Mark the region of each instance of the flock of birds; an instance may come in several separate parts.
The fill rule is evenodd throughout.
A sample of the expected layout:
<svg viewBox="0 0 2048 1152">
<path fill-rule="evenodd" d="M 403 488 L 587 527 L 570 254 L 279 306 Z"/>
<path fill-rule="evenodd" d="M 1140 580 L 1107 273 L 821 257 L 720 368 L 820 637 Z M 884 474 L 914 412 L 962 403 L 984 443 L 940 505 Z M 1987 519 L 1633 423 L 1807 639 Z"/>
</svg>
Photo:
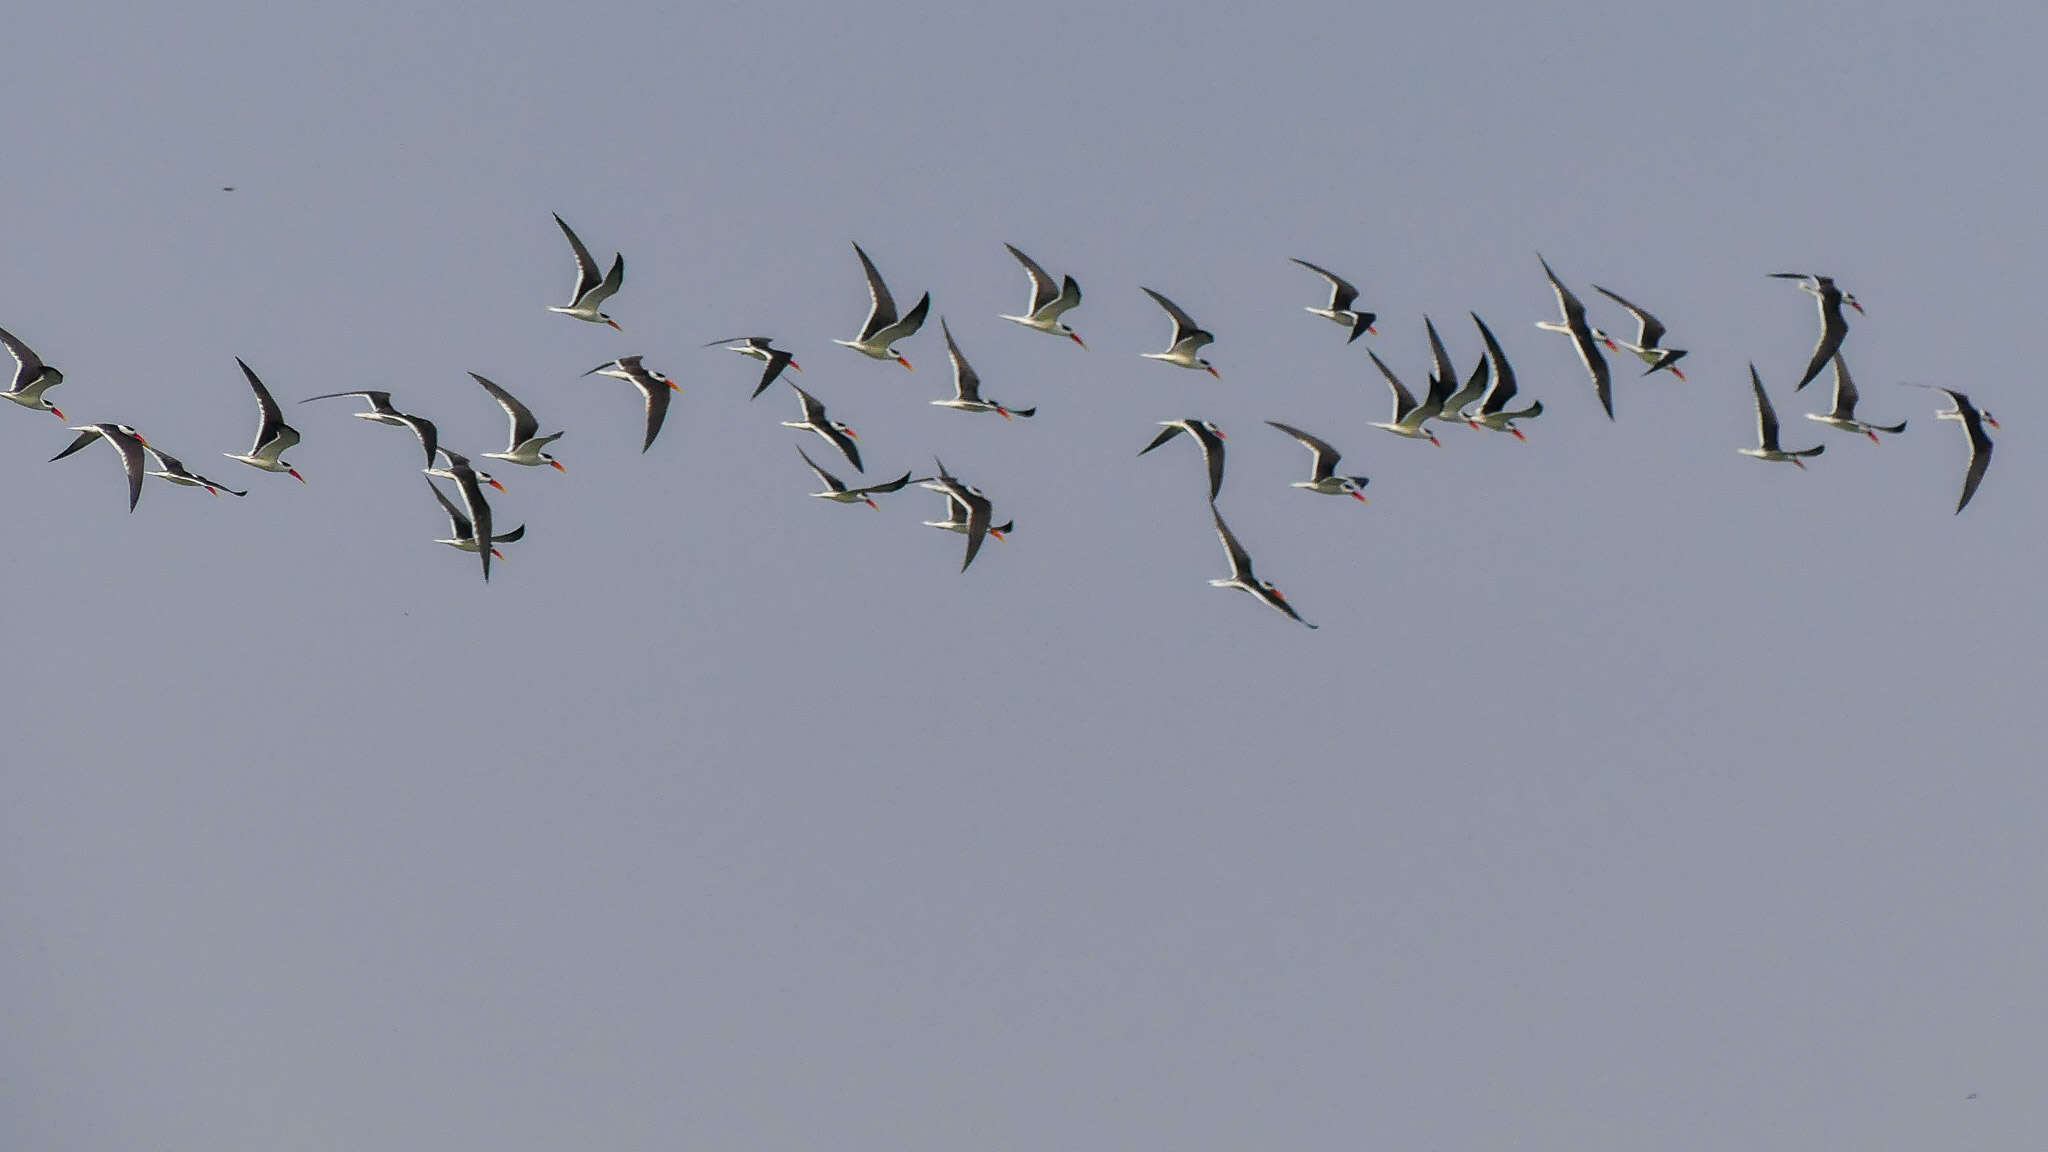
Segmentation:
<svg viewBox="0 0 2048 1152">
<path fill-rule="evenodd" d="M 1525 438 L 1517 424 L 1542 415 L 1541 400 L 1516 409 L 1516 375 L 1492 330 L 1474 313 L 1485 355 L 1462 383 L 1435 325 L 1424 318 L 1433 360 L 1427 388 L 1419 398 L 1373 350 L 1367 352 L 1392 392 L 1391 419 L 1371 426 L 1441 446 L 1430 423 L 1456 423 Z M 504 485 L 442 442 L 434 422 L 396 407 L 388 391 L 362 390 L 306 397 L 302 402 L 358 397 L 370 408 L 356 417 L 411 431 L 424 451 L 426 483 L 449 520 L 449 535 L 435 541 L 478 556 L 486 582 L 499 545 L 521 540 L 525 525 L 499 534 L 483 489 Z M 1629 353 L 1645 363 L 1644 376 L 1664 371 L 1681 380 L 1685 351 L 1664 345 L 1667 329 L 1651 312 L 1596 284 L 1594 289 L 1630 314 L 1637 332 L 1631 342 L 1593 327 L 1584 304 L 1539 255 L 1562 318 L 1534 325 L 1569 337 L 1605 414 L 1613 420 L 1612 370 L 1602 350 Z M 813 497 L 877 507 L 875 498 L 917 484 L 945 497 L 946 517 L 924 524 L 966 537 L 962 571 L 972 564 L 986 537 L 1005 538 L 1015 521 L 996 524 L 992 499 L 934 458 L 934 474 L 852 488 L 798 447 L 798 453 L 823 486 Z M 1807 418 L 1870 439 L 1905 431 L 1906 423 L 1880 424 L 1858 418 L 1859 393 L 1840 352 L 1848 330 L 1844 309 L 1862 305 L 1826 275 L 1773 273 L 1794 281 L 1819 304 L 1820 336 L 1795 392 L 1833 369 L 1832 407 Z M 1254 575 L 1252 559 L 1215 507 L 1224 479 L 1225 433 L 1205 419 L 1165 420 L 1140 457 L 1184 435 L 1203 452 L 1212 521 L 1231 570 L 1211 585 L 1241 590 L 1312 629 L 1275 585 Z M 53 461 L 103 440 L 116 451 L 125 469 L 131 513 L 139 501 L 145 477 L 237 496 L 248 494 L 195 472 L 126 423 L 93 423 L 70 427 L 78 435 Z M 768 336 L 708 341 L 764 363 L 750 400 L 782 381 L 796 395 L 801 419 L 781 423 L 822 437 L 858 473 L 864 470 L 853 429 L 829 417 L 824 403 L 784 375 L 802 367 Z M 833 341 L 871 358 L 912 365 L 895 345 L 919 332 L 931 310 L 929 292 L 902 313 L 873 260 L 855 243 L 871 299 L 867 318 L 853 339 Z M 1082 302 L 1080 287 L 1071 275 L 1055 279 L 1021 249 L 1005 244 L 1031 283 L 1026 310 L 1000 318 L 1087 346 L 1063 318 Z M 305 479 L 283 456 L 302 439 L 256 371 L 237 359 L 258 406 L 257 430 L 249 451 L 221 455 L 264 471 Z M 603 271 L 571 226 L 555 215 L 575 261 L 577 279 L 569 303 L 548 309 L 581 321 L 620 328 L 601 307 L 624 285 L 622 253 Z M 535 414 L 512 394 L 482 375 L 470 374 L 509 418 L 507 445 L 480 457 L 525 467 L 565 467 L 545 449 L 564 433 L 542 434 Z M 643 399 L 645 453 L 661 431 L 676 383 L 631 354 L 584 372 L 634 384 Z M 1996 420 L 1959 391 L 1916 384 L 1946 393 L 1954 406 L 1936 417 L 1958 421 L 1966 434 L 1969 456 L 1956 513 L 1969 503 L 1988 466 Z M 6 329 L 0 333 L 16 367 L 5 399 L 65 418 L 48 395 L 65 377 Z M 1292 487 L 1364 501 L 1368 477 L 1337 473 L 1341 454 L 1330 443 L 1294 426 L 1266 421 L 1311 452 L 1310 476 Z M 1166 295 L 1143 287 L 1173 323 L 1168 346 L 1142 355 L 1185 369 L 1219 374 L 1200 354 L 1215 338 Z M 953 374 L 953 395 L 931 403 L 964 412 L 1028 419 L 1036 412 L 989 399 L 942 316 L 940 324 Z M 1347 344 L 1376 331 L 1376 314 L 1359 308 L 1357 286 L 1325 267 L 1295 259 L 1329 284 L 1328 301 L 1305 309 L 1347 330 Z M 1758 446 L 1738 449 L 1744 455 L 1803 467 L 1825 447 L 1784 448 L 1775 411 L 1752 362 L 1750 374 L 1758 424 Z M 454 484 L 453 500 L 435 478 Z"/>
</svg>

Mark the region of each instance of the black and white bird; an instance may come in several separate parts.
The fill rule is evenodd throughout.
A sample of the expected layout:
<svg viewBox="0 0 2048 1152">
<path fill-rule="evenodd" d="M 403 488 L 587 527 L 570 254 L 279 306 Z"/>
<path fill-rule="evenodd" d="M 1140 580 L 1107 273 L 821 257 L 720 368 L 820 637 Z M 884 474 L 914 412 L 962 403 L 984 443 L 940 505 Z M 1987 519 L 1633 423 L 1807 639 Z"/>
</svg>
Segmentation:
<svg viewBox="0 0 2048 1152">
<path fill-rule="evenodd" d="M 428 484 L 449 520 L 450 536 L 433 541 L 467 552 L 477 552 L 478 542 L 472 520 L 433 483 L 432 479 L 426 479 Z M 510 532 L 492 535 L 490 552 L 495 558 L 504 559 L 503 555 L 494 545 L 515 542 L 523 538 L 525 528 L 523 524 Z"/>
<path fill-rule="evenodd" d="M 1342 455 L 1330 444 L 1295 427 L 1270 419 L 1267 424 L 1296 439 L 1313 453 L 1312 474 L 1310 480 L 1293 482 L 1290 486 L 1328 495 L 1349 495 L 1361 502 L 1369 502 L 1361 490 L 1369 483 L 1369 477 L 1336 475 L 1335 468 Z"/>
<path fill-rule="evenodd" d="M 44 395 L 52 388 L 63 382 L 64 376 L 61 371 L 45 363 L 24 343 L 5 329 L 0 329 L 0 340 L 15 361 L 15 369 L 8 388 L 0 396 L 22 406 L 52 412 L 59 420 L 64 419 L 63 413 Z"/>
<path fill-rule="evenodd" d="M 973 527 L 973 510 L 950 493 L 946 493 L 947 507 L 947 518 L 939 521 L 923 521 L 923 526 L 964 534 L 969 533 Z M 990 525 L 986 531 L 987 536 L 1001 540 L 1014 531 L 1014 519 L 999 525 Z"/>
<path fill-rule="evenodd" d="M 1831 277 L 1805 273 L 1773 273 L 1770 277 L 1798 280 L 1802 290 L 1816 297 L 1821 323 L 1820 333 L 1811 360 L 1794 391 L 1801 390 L 1816 377 L 1831 360 L 1839 349 L 1848 330 L 1848 325 L 1842 310 L 1844 303 L 1862 313 L 1863 308 L 1853 295 L 1843 292 Z"/>
<path fill-rule="evenodd" d="M 1778 419 L 1752 363 L 1750 369 L 1758 422 L 1759 444 L 1757 448 L 1745 448 L 1737 450 L 1742 454 L 1769 461 L 1790 462 L 1803 470 L 1805 466 L 1801 457 L 1818 456 L 1825 451 L 1824 445 L 1798 450 L 1785 450 L 1780 447 Z"/>
<path fill-rule="evenodd" d="M 491 510 L 480 489 L 486 484 L 503 492 L 503 485 L 487 474 L 476 470 L 464 455 L 443 447 L 437 449 L 446 462 L 443 467 L 425 469 L 426 474 L 452 480 L 457 486 L 471 530 L 466 535 L 473 541 L 495 541 L 499 538 L 493 532 Z M 488 582 L 493 548 L 479 546 L 475 550 L 480 557 L 484 581 Z M 465 535 L 457 525 L 454 535 L 458 541 Z"/>
<path fill-rule="evenodd" d="M 1597 397 L 1610 420 L 1614 419 L 1611 388 L 1611 372 L 1599 345 L 1604 344 L 1611 350 L 1618 350 L 1611 338 L 1590 326 L 1584 305 L 1559 279 L 1539 253 L 1539 260 L 1554 291 L 1562 314 L 1562 322 L 1538 321 L 1535 326 L 1543 330 L 1564 333 L 1571 337 L 1575 348 L 1592 381 Z"/>
<path fill-rule="evenodd" d="M 558 213 L 553 217 L 569 242 L 577 267 L 577 281 L 569 304 L 565 307 L 550 306 L 549 310 L 588 322 L 605 324 L 619 331 L 619 325 L 608 315 L 600 310 L 600 306 L 621 288 L 624 270 L 623 256 L 617 252 L 609 272 L 600 275 L 597 264 L 584 244 Z"/>
<path fill-rule="evenodd" d="M 1224 448 L 1225 434 L 1212 422 L 1190 418 L 1159 422 L 1163 429 L 1138 455 L 1142 456 L 1159 447 L 1175 437 L 1185 433 L 1200 446 L 1207 469 L 1211 503 L 1218 497 L 1223 478 L 1225 457 Z"/>
<path fill-rule="evenodd" d="M 1997 428 L 1999 423 L 1988 411 L 1974 406 L 1967 395 L 1947 388 L 1922 384 L 1917 386 L 1946 393 L 1956 408 L 1936 413 L 1937 419 L 1958 421 L 1965 431 L 1970 453 L 1961 494 L 1955 511 L 1958 515 L 1969 502 L 1980 484 L 1991 459 L 1993 444 L 1985 430 L 1986 426 Z"/>
<path fill-rule="evenodd" d="M 1426 422 L 1441 415 L 1443 401 L 1448 392 L 1443 381 L 1433 375 L 1428 395 L 1419 402 L 1386 364 L 1369 348 L 1368 354 L 1385 378 L 1392 392 L 1393 406 L 1391 422 L 1368 422 L 1373 426 L 1410 438 L 1425 439 L 1440 447 L 1440 442 L 1434 433 L 1426 427 Z"/>
<path fill-rule="evenodd" d="M 125 424 L 98 423 L 82 426 L 74 426 L 70 430 L 80 433 L 69 446 L 51 458 L 53 462 L 77 452 L 97 439 L 104 439 L 120 454 L 128 482 L 130 512 L 134 510 L 140 496 L 144 474 L 144 451 L 148 442 L 133 428 Z"/>
<path fill-rule="evenodd" d="M 1348 344 L 1366 332 L 1377 334 L 1374 325 L 1376 314 L 1359 310 L 1354 306 L 1359 291 L 1351 282 L 1320 266 L 1299 258 L 1289 258 L 1295 263 L 1323 277 L 1331 285 L 1331 297 L 1326 307 L 1307 306 L 1305 311 L 1330 320 L 1349 330 Z"/>
<path fill-rule="evenodd" d="M 964 527 L 959 529 L 967 538 L 961 572 L 965 571 L 977 554 L 985 537 L 992 533 L 992 503 L 984 493 L 949 473 L 943 463 L 935 457 L 938 475 L 921 483 L 922 487 L 943 493 L 965 510 Z"/>
<path fill-rule="evenodd" d="M 529 467 L 535 467 L 545 464 L 565 473 L 566 468 L 543 448 L 565 434 L 561 432 L 543 436 L 538 433 L 539 424 L 532 411 L 497 384 L 473 371 L 471 376 L 497 401 L 507 414 L 509 422 L 508 448 L 504 451 L 481 453 L 485 457 Z"/>
<path fill-rule="evenodd" d="M 279 406 L 267 388 L 246 363 L 236 358 L 255 396 L 259 409 L 259 425 L 249 454 L 222 453 L 224 456 L 267 471 L 287 473 L 304 483 L 304 478 L 288 463 L 281 459 L 283 453 L 300 442 L 300 432 L 285 423 Z"/>
<path fill-rule="evenodd" d="M 1469 410 L 1466 419 L 1474 427 L 1507 432 L 1526 442 L 1526 438 L 1516 426 L 1514 421 L 1539 417 L 1544 408 L 1540 400 L 1521 410 L 1508 410 L 1507 405 L 1517 393 L 1517 384 L 1513 370 L 1489 327 L 1474 312 L 1471 317 L 1481 333 L 1490 366 L 1491 385 L 1475 409 Z"/>
<path fill-rule="evenodd" d="M 144 447 L 158 462 L 159 468 L 146 474 L 180 486 L 202 487 L 217 497 L 221 490 L 240 497 L 247 496 L 247 491 L 233 489 L 225 485 L 192 472 L 183 465 L 183 461 L 144 441 Z"/>
<path fill-rule="evenodd" d="M 1015 246 L 1005 243 L 1005 247 L 1026 271 L 1031 283 L 1031 298 L 1027 310 L 1021 315 L 1000 315 L 1000 317 L 1039 331 L 1067 337 L 1077 344 L 1086 347 L 1081 337 L 1061 320 L 1062 316 L 1080 303 L 1082 298 L 1081 289 L 1070 274 L 1058 283 L 1039 265 Z"/>
<path fill-rule="evenodd" d="M 355 413 L 355 417 L 386 425 L 404 427 L 413 431 L 424 450 L 427 465 L 431 466 L 435 460 L 438 443 L 438 428 L 428 419 L 400 411 L 392 404 L 390 392 L 366 390 L 325 394 L 307 398 L 299 403 L 343 397 L 361 397 L 370 405 L 371 411 Z"/>
<path fill-rule="evenodd" d="M 843 345 L 874 359 L 897 361 L 908 370 L 912 363 L 894 349 L 893 344 L 916 333 L 925 321 L 930 305 L 929 292 L 925 293 L 909 312 L 899 317 L 893 297 L 872 261 L 856 241 L 853 246 L 864 270 L 871 298 L 871 309 L 855 340 L 833 340 L 837 344 Z"/>
<path fill-rule="evenodd" d="M 680 386 L 664 374 L 645 367 L 640 354 L 609 361 L 585 372 L 585 376 L 595 374 L 628 381 L 642 393 L 645 412 L 645 428 L 642 452 L 647 451 L 662 427 L 669 408 L 671 392 L 680 391 Z"/>
<path fill-rule="evenodd" d="M 980 392 L 980 378 L 965 359 L 942 315 L 941 324 L 954 379 L 955 394 L 952 398 L 930 401 L 934 405 L 970 412 L 996 412 L 1007 420 L 1013 417 L 1028 418 L 1035 414 L 1035 407 L 1027 409 L 1013 409 L 983 398 Z"/>
<path fill-rule="evenodd" d="M 1302 618 L 1276 586 L 1255 576 L 1251 558 L 1240 544 L 1212 503 L 1212 515 L 1216 531 L 1227 552 L 1232 568 L 1231 576 L 1226 579 L 1212 579 L 1208 582 L 1215 587 L 1242 589 L 1269 606 L 1311 629 L 1318 627 Z"/>
<path fill-rule="evenodd" d="M 1594 288 L 1629 312 L 1637 321 L 1638 329 L 1635 341 L 1616 341 L 1620 348 L 1636 356 L 1648 366 L 1643 375 L 1648 376 L 1660 370 L 1666 370 L 1681 381 L 1685 380 L 1684 372 L 1676 367 L 1676 362 L 1687 355 L 1686 351 L 1662 347 L 1661 342 L 1667 333 L 1665 326 L 1651 313 L 1613 292 L 1595 284 Z"/>
<path fill-rule="evenodd" d="M 1215 341 L 1213 335 L 1197 325 L 1187 313 L 1163 295 L 1149 288 L 1142 288 L 1144 292 L 1165 310 L 1174 323 L 1174 329 L 1167 351 L 1141 354 L 1146 358 L 1156 359 L 1185 368 L 1205 370 L 1213 376 L 1221 377 L 1210 362 L 1198 356 L 1199 350 Z"/>
<path fill-rule="evenodd" d="M 1468 406 L 1478 401 L 1487 391 L 1491 382 L 1491 360 L 1483 356 L 1478 362 L 1464 385 L 1446 395 L 1440 404 L 1437 419 L 1447 423 L 1462 422 L 1469 423 L 1462 413 Z M 1435 373 L 1443 380 L 1446 392 L 1455 385 L 1455 371 L 1433 325 L 1425 318 L 1436 361 Z"/>
<path fill-rule="evenodd" d="M 773 348 L 771 337 L 753 336 L 728 338 L 707 343 L 705 347 L 728 345 L 728 350 L 762 361 L 766 366 L 749 400 L 756 398 L 772 384 L 785 369 L 802 371 L 789 351 Z"/>
<path fill-rule="evenodd" d="M 857 471 L 864 472 L 856 443 L 857 435 L 848 425 L 829 419 L 824 405 L 804 389 L 790 383 L 799 396 L 803 419 L 797 422 L 783 421 L 782 426 L 813 431 L 838 448 Z"/>
<path fill-rule="evenodd" d="M 811 493 L 811 496 L 843 503 L 864 503 L 873 508 L 879 507 L 871 497 L 875 495 L 894 493 L 912 482 L 911 472 L 907 471 L 898 479 L 880 484 L 858 488 L 849 488 L 835 476 L 820 466 L 799 446 L 797 450 L 806 463 L 826 487 L 823 491 Z"/>
<path fill-rule="evenodd" d="M 1908 422 L 1902 421 L 1895 425 L 1881 425 L 1858 419 L 1854 413 L 1859 400 L 1859 393 L 1841 355 L 1838 351 L 1832 359 L 1834 378 L 1832 403 L 1830 411 L 1824 414 L 1808 413 L 1807 418 L 1852 433 L 1859 433 L 1867 436 L 1874 444 L 1880 442 L 1876 432 L 1899 434 L 1905 430 Z"/>
</svg>

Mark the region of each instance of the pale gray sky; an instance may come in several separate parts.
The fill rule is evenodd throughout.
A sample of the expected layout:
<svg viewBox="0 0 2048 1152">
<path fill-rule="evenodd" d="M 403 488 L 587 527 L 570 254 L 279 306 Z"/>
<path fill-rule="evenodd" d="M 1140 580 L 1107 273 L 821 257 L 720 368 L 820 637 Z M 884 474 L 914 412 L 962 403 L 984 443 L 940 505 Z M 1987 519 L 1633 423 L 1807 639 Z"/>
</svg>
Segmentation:
<svg viewBox="0 0 2048 1152">
<path fill-rule="evenodd" d="M 873 1149 L 2035 1149 L 2048 1126 L 2044 807 L 2037 396 L 2020 342 L 2039 325 L 2041 14 L 1905 5 L 1440 4 L 1405 8 L 1039 5 L 978 14 L 947 5 L 272 6 L 37 5 L 12 17 L 1 321 L 64 370 L 67 415 L 132 423 L 201 470 L 254 489 L 242 502 L 152 483 L 131 517 L 109 451 L 45 464 L 69 436 L 48 416 L 0 410 L 12 686 L 0 794 L 0 1133 L 18 1150 Z M 419 483 L 413 440 L 329 405 L 291 406 L 305 486 L 221 460 L 255 425 L 238 355 L 284 398 L 385 387 L 460 447 L 496 447 L 503 418 L 464 372 L 487 374 L 535 407 L 569 473 L 501 469 L 500 523 L 530 527 L 485 588 Z M 1382 320 L 1368 346 L 1419 379 L 1426 312 L 1468 363 L 1479 310 L 1547 411 L 1522 443 L 1452 428 L 1441 451 L 1374 431 L 1388 397 L 1361 348 L 1301 310 L 1320 290 L 1295 255 L 1353 276 Z M 811 500 L 785 389 L 746 403 L 757 366 L 701 341 L 772 332 L 885 479 L 940 454 L 1019 523 L 963 576 L 935 494 L 906 491 L 874 511 Z M 1550 316 L 1537 250 L 1575 285 L 1606 284 L 1665 318 L 1692 382 L 1620 377 L 1610 426 Z M 929 407 L 948 385 L 936 323 L 905 344 L 914 374 L 837 349 L 866 307 L 849 239 L 868 247 L 905 305 L 928 289 L 994 395 L 1041 410 L 1017 425 Z M 1872 417 L 1913 422 L 1880 448 L 1803 421 L 1825 393 L 1788 394 L 1813 342 L 1814 308 L 1778 270 L 1831 272 L 1866 304 L 1845 345 Z M 1135 458 L 1161 418 L 1212 418 L 1232 434 L 1223 513 L 1320 633 L 1205 582 L 1226 572 L 1186 444 Z M 550 211 L 629 264 L 618 333 L 553 316 L 571 275 Z M 1024 302 L 1006 240 L 1083 283 L 1085 351 L 995 319 Z M 2005 423 L 1985 488 L 1957 518 L 1963 438 L 1906 379 L 1964 388 Z M 643 457 L 631 387 L 578 372 L 635 351 L 684 383 L 661 440 Z M 1370 507 L 1295 492 L 1306 454 L 1261 419 L 1303 425 L 1373 478 Z M 1167 292 L 1215 332 L 1220 381 L 1142 360 L 1168 330 L 1139 284 Z M 1753 358 L 1796 439 L 1829 447 L 1809 473 L 1747 460 Z"/>
</svg>

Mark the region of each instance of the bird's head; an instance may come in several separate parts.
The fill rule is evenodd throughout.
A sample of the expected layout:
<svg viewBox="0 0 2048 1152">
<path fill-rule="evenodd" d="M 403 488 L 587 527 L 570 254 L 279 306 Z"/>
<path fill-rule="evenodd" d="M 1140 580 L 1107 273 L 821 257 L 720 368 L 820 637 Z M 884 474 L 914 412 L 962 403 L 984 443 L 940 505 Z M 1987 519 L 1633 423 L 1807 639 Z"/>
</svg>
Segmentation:
<svg viewBox="0 0 2048 1152">
<path fill-rule="evenodd" d="M 543 452 L 539 455 L 548 465 L 558 471 L 566 473 L 566 469 L 564 465 L 550 454 Z"/>
<path fill-rule="evenodd" d="M 1086 349 L 1085 343 L 1078 333 L 1062 324 L 1061 329 L 1062 333 L 1078 345 Z"/>
<path fill-rule="evenodd" d="M 1991 427 L 1996 428 L 2001 428 L 1999 423 L 1988 410 L 1979 409 L 1979 414 L 1980 420 Z"/>
<path fill-rule="evenodd" d="M 1853 295 L 1845 292 L 1842 296 L 1842 301 L 1859 312 L 1859 314 L 1864 314 L 1863 306 L 1860 303 Z"/>
<path fill-rule="evenodd" d="M 62 421 L 66 418 L 63 412 L 53 404 L 46 400 L 44 401 L 49 411 Z"/>
<path fill-rule="evenodd" d="M 831 424 L 835 430 L 851 439 L 859 439 L 858 434 L 846 424 L 835 421 Z"/>
<path fill-rule="evenodd" d="M 599 320 L 617 331 L 623 331 L 616 321 L 601 311 L 598 315 Z"/>
<path fill-rule="evenodd" d="M 1212 376 L 1220 379 L 1220 375 L 1212 364 L 1205 359 L 1199 359 L 1198 364 Z"/>
<path fill-rule="evenodd" d="M 1361 490 L 1369 483 L 1369 478 L 1361 476 L 1343 477 L 1343 491 L 1364 504 L 1369 502 Z"/>
<path fill-rule="evenodd" d="M 1202 428 L 1220 440 L 1227 439 L 1227 437 L 1218 426 L 1211 422 L 1205 420 L 1200 422 Z"/>
</svg>

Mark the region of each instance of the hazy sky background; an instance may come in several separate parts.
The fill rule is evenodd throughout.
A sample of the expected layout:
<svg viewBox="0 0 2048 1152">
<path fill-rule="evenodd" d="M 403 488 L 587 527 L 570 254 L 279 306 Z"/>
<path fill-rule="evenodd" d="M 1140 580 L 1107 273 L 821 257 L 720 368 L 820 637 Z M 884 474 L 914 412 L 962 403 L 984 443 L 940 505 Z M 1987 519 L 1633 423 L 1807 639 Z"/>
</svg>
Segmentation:
<svg viewBox="0 0 2048 1152">
<path fill-rule="evenodd" d="M 108 449 L 45 464 L 71 435 L 46 414 L 0 409 L 11 718 L 0 776 L 0 1142 L 14 1150 L 877 1149 L 2037 1149 L 2048 1119 L 2040 513 L 2041 384 L 2025 371 L 2042 312 L 2040 12 L 1898 4 L 1249 6 L 655 5 L 230 5 L 33 5 L 11 15 L 1 321 L 69 375 L 54 396 L 74 422 L 122 420 L 250 496 L 240 502 L 152 482 L 131 517 Z M 569 472 L 500 468 L 499 523 L 530 527 L 487 586 L 443 534 L 408 435 L 351 419 L 343 402 L 290 408 L 305 486 L 234 464 L 256 421 L 237 355 L 286 399 L 384 387 L 472 452 L 502 445 L 503 417 L 464 372 L 488 374 L 536 408 Z M 1364 349 L 1301 309 L 1322 292 L 1294 255 L 1351 275 L 1382 319 L 1370 346 L 1419 384 L 1427 312 L 1468 365 L 1479 311 L 1547 410 L 1527 442 L 1448 428 L 1441 451 L 1367 428 L 1389 405 Z M 905 491 L 874 511 L 811 500 L 787 389 L 745 401 L 759 367 L 702 341 L 772 332 L 885 479 L 941 455 L 1019 525 L 962 576 L 938 495 Z M 1565 340 L 1529 326 L 1554 314 L 1536 251 L 1587 295 L 1598 281 L 1662 315 L 1692 382 L 1620 374 L 1610 425 Z M 1814 340 L 1814 307 L 1778 270 L 1831 272 L 1866 304 L 1845 345 L 1872 419 L 1912 421 L 1879 448 L 1804 420 L 1826 393 L 1789 394 Z M 1223 513 L 1319 633 L 1205 582 L 1226 573 L 1188 443 L 1136 458 L 1159 419 L 1213 418 L 1231 434 Z M 930 289 L 934 323 L 905 345 L 914 374 L 837 349 L 866 311 L 852 239 L 871 251 L 904 305 Z M 572 276 L 551 211 L 629 265 L 616 332 L 550 315 Z M 1026 292 L 1005 240 L 1082 283 L 1085 351 L 999 320 Z M 1906 379 L 1964 388 L 2005 423 L 1983 491 L 1955 517 L 1964 439 Z M 1301 424 L 1372 476 L 1370 507 L 1293 491 L 1307 455 L 1261 419 Z M 1167 292 L 1215 332 L 1220 381 L 1140 359 L 1168 330 L 1139 284 Z M 632 352 L 684 383 L 662 438 L 642 457 L 637 395 L 583 369 Z M 1041 413 L 1016 425 L 944 410 L 943 313 L 995 396 Z M 1753 358 L 1797 442 L 1829 446 L 1810 473 L 1749 460 Z"/>
</svg>

